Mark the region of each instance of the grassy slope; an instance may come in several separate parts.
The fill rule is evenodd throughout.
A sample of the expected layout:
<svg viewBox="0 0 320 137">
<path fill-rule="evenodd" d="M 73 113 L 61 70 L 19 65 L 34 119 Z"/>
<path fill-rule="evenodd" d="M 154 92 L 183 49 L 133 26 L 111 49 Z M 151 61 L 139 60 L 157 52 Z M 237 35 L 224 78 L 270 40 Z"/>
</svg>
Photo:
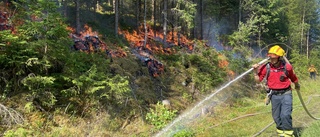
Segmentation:
<svg viewBox="0 0 320 137">
<path fill-rule="evenodd" d="M 255 135 L 263 129 L 268 125 L 273 122 L 271 115 L 271 106 L 265 106 L 263 100 L 259 99 L 254 100 L 251 98 L 249 99 L 244 99 L 246 103 L 245 102 L 245 106 L 229 107 L 225 107 L 221 110 L 216 112 L 215 116 L 203 118 L 199 123 L 192 127 L 196 133 L 196 137 L 223 136 L 251 136 Z M 298 100 L 297 92 L 293 92 L 294 100 L 293 121 L 293 125 L 297 135 L 295 136 L 301 136 L 301 132 L 314 122 L 313 126 L 305 132 L 307 132 L 311 132 L 313 136 L 318 136 L 314 133 L 320 133 L 317 130 L 319 123 L 309 117 L 302 107 L 299 98 Z M 319 77 L 316 82 L 308 79 L 300 81 L 302 86 L 301 91 L 304 101 L 312 115 L 316 117 L 320 117 L 319 106 L 317 105 L 317 101 L 319 97 L 319 90 L 320 86 L 318 83 Z M 265 137 L 276 136 L 275 131 L 275 124 L 274 123 L 258 136 Z M 245 117 L 232 121 L 231 120 L 238 117 L 242 117 L 243 116 Z M 305 136 L 311 135 L 309 133 L 305 133 Z"/>
</svg>

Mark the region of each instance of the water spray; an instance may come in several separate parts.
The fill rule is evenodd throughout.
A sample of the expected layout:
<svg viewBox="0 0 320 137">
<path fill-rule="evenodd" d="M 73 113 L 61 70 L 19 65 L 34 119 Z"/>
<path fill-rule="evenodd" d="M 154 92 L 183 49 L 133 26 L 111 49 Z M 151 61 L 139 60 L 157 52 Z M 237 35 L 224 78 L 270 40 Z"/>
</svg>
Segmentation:
<svg viewBox="0 0 320 137">
<path fill-rule="evenodd" d="M 163 129 L 155 135 L 155 137 L 159 137 L 164 133 L 168 131 L 172 126 L 183 118 L 187 116 L 193 112 L 194 110 L 200 106 L 206 101 L 210 99 L 225 88 L 229 86 L 231 84 L 239 79 L 249 73 L 253 70 L 254 70 L 254 68 L 250 68 L 250 69 L 240 75 L 236 78 L 232 80 L 220 88 L 215 92 L 208 96 L 197 104 L 189 111 L 180 116 L 176 119 L 170 124 Z M 269 57 L 259 62 L 258 64 L 261 65 L 267 61 L 268 61 Z"/>
</svg>

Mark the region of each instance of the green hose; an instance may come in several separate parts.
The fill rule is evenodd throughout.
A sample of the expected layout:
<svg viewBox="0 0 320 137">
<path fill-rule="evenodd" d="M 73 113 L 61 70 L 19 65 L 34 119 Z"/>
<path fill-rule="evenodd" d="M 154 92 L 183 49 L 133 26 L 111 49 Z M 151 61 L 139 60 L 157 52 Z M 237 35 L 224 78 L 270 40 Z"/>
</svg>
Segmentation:
<svg viewBox="0 0 320 137">
<path fill-rule="evenodd" d="M 304 109 L 308 115 L 312 118 L 316 120 L 320 120 L 320 118 L 317 118 L 311 115 L 311 114 L 306 107 L 306 106 L 302 98 L 301 94 L 299 90 L 296 90 L 300 101 Z M 290 64 L 289 60 L 284 56 L 283 57 L 286 62 L 286 63 Z"/>
<path fill-rule="evenodd" d="M 301 94 L 299 90 L 296 90 L 300 101 L 304 109 L 308 115 L 312 118 L 316 120 L 320 120 L 320 118 L 317 118 L 312 115 L 311 114 L 306 107 L 306 106 L 302 98 Z"/>
</svg>

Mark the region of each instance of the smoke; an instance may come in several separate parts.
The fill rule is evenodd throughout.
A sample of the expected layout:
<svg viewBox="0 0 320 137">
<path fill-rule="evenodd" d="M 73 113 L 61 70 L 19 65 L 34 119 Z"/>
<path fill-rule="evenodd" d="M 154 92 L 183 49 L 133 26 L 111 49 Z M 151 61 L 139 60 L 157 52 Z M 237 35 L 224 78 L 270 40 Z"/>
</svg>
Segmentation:
<svg viewBox="0 0 320 137">
<path fill-rule="evenodd" d="M 218 51 L 227 50 L 232 50 L 232 47 L 229 46 L 227 36 L 232 34 L 232 33 L 236 28 L 233 27 L 236 25 L 232 24 L 231 23 L 230 18 L 226 18 L 218 19 L 210 17 L 208 17 L 204 20 L 203 25 L 203 34 L 204 40 L 207 40 L 207 44 L 210 46 L 214 48 Z M 255 58 L 259 57 L 261 58 L 265 58 L 267 54 L 267 47 L 260 47 L 257 45 L 247 45 L 253 50 L 253 54 L 252 57 Z"/>
<path fill-rule="evenodd" d="M 226 36 L 229 32 L 230 34 L 230 30 L 232 30 L 231 26 L 233 26 L 225 19 L 220 19 L 220 20 L 212 18 L 206 18 L 203 23 L 203 34 L 204 40 L 207 40 L 207 43 L 208 45 L 213 47 L 214 48 L 218 51 L 225 50 L 229 50 L 230 48 L 227 43 L 225 35 Z"/>
</svg>

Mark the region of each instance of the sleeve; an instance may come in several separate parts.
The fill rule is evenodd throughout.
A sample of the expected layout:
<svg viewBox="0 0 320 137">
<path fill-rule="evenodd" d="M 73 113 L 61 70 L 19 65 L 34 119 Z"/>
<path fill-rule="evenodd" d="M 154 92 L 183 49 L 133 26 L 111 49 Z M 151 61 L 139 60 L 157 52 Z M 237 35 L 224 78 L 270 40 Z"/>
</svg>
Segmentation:
<svg viewBox="0 0 320 137">
<path fill-rule="evenodd" d="M 287 64 L 286 67 L 286 68 L 288 72 L 288 76 L 292 82 L 297 83 L 298 81 L 298 79 L 295 73 L 294 74 L 293 68 L 291 64 Z"/>
</svg>

